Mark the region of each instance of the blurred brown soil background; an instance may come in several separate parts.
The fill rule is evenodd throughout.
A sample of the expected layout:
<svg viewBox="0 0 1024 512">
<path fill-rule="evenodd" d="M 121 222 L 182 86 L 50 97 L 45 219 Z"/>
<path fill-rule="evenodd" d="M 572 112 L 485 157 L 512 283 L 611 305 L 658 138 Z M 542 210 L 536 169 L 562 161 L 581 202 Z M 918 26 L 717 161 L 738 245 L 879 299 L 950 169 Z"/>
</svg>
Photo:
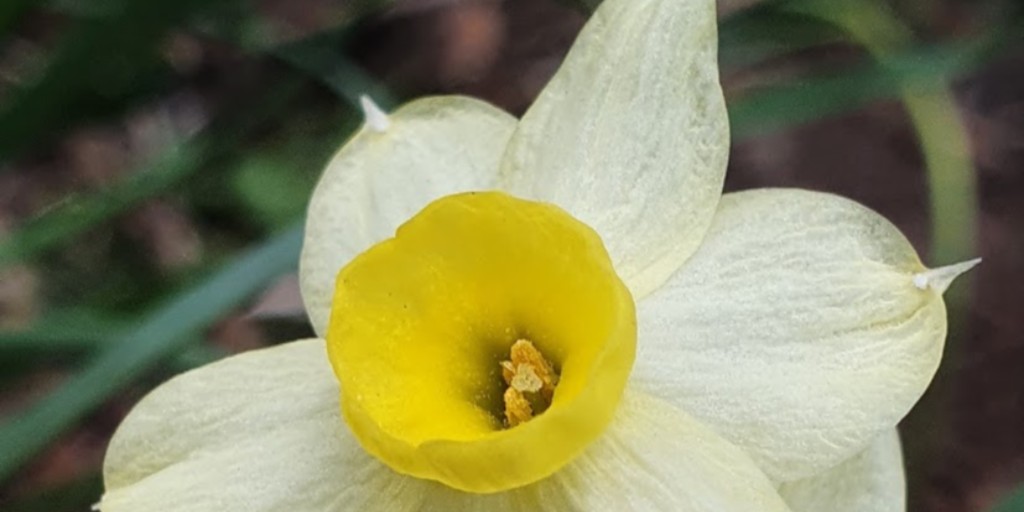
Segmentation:
<svg viewBox="0 0 1024 512">
<path fill-rule="evenodd" d="M 983 512 L 1024 480 L 1024 234 L 1024 48 L 1019 45 L 954 82 L 955 98 L 969 133 L 979 195 L 976 254 L 985 262 L 973 272 L 964 322 L 951 332 L 950 353 L 931 392 L 901 427 L 908 454 L 911 512 Z M 482 98 L 520 115 L 559 64 L 585 18 L 578 9 L 551 0 L 477 1 L 407 1 L 361 24 L 348 48 L 355 62 L 401 97 L 456 93 Z M 208 125 L 226 103 L 253 95 L 256 85 L 278 73 L 281 64 L 195 33 L 174 32 L 162 45 L 163 57 L 175 68 L 174 86 L 86 124 L 71 124 L 12 163 L 0 176 L 0 236 L 70 196 L 102 188 L 175 142 Z M 798 187 L 839 193 L 876 209 L 902 229 L 923 256 L 929 253 L 928 183 L 924 160 L 905 110 L 897 100 L 881 100 L 857 110 L 734 141 L 726 188 Z M 55 265 L 71 268 L 66 275 L 117 274 L 125 262 L 172 281 L 223 247 L 234 247 L 252 233 L 229 234 L 244 223 L 228 215 L 199 215 L 175 193 L 159 197 L 76 239 L 51 257 L 49 265 L 24 264 L 0 271 L 0 328 L 26 326 L 43 314 L 55 294 L 80 294 L 91 282 L 60 283 L 63 274 L 48 272 Z M 37 458 L 15 480 L 0 487 L 0 506 L 96 476 L 108 438 L 127 411 L 148 389 L 176 371 L 171 365 L 108 402 Z M 283 279 L 249 307 L 223 319 L 206 334 L 210 346 L 226 353 L 250 349 L 309 331 L 293 321 L 285 334 L 267 318 L 296 318 L 301 310 L 294 277 Z M 723 69 L 723 82 L 729 103 L 760 84 L 797 79 L 809 69 L 840 69 L 865 57 L 856 47 L 837 43 L 737 69 Z M 68 23 L 61 14 L 35 9 L 19 21 L 15 34 L 0 47 L 0 102 L 8 86 L 31 77 Z M 345 16 L 346 2 L 266 0 L 257 4 L 279 41 L 298 40 Z M 953 1 L 901 2 L 902 11 L 914 13 L 931 38 L 948 39 L 976 29 L 986 13 L 985 5 Z M 0 418 L 13 417 L 75 370 L 78 355 L 36 367 L 0 390 Z M 312 86 L 300 104 L 315 134 L 331 133 L 334 117 L 317 114 L 337 111 L 329 92 Z M 721 2 L 723 15 L 755 2 Z M 283 128 L 273 126 L 256 135 L 256 140 L 273 139 Z M 111 255 L 125 245 L 134 249 L 128 257 Z"/>
</svg>

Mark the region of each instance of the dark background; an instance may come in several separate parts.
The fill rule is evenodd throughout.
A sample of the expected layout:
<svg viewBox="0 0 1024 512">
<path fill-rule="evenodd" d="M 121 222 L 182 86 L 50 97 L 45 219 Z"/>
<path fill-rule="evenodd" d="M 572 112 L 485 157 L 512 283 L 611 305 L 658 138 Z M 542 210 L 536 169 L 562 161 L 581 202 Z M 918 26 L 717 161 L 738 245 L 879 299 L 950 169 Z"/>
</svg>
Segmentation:
<svg viewBox="0 0 1024 512">
<path fill-rule="evenodd" d="M 231 353 L 308 335 L 293 275 L 305 202 L 327 158 L 361 121 L 355 100 L 366 91 L 387 107 L 424 94 L 468 93 L 520 115 L 557 67 L 596 0 L 483 0 L 266 0 L 262 1 L 4 0 L 0 5 L 0 509 L 13 512 L 86 510 L 101 494 L 100 468 L 107 439 L 134 402 L 169 376 Z M 734 137 L 727 189 L 792 186 L 837 192 L 875 208 L 902 229 L 932 267 L 981 255 L 985 262 L 947 294 L 951 323 L 945 361 L 929 392 L 903 424 L 911 512 L 1024 512 L 1024 86 L 1024 18 L 1016 1 L 852 0 L 848 2 L 720 0 L 721 67 Z"/>
</svg>

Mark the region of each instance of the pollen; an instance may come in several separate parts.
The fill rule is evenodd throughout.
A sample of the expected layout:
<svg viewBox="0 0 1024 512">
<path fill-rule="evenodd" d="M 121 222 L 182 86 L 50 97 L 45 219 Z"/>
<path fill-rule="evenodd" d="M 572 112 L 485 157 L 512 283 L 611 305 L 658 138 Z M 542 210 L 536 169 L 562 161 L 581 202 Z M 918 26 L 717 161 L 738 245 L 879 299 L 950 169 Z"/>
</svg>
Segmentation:
<svg viewBox="0 0 1024 512">
<path fill-rule="evenodd" d="M 540 414 L 550 406 L 558 380 L 558 375 L 553 366 L 529 340 L 519 339 L 510 348 L 510 360 L 501 361 L 502 376 L 507 388 L 503 395 L 505 407 L 505 425 L 509 428 L 514 427 L 531 419 L 536 415 Z"/>
</svg>

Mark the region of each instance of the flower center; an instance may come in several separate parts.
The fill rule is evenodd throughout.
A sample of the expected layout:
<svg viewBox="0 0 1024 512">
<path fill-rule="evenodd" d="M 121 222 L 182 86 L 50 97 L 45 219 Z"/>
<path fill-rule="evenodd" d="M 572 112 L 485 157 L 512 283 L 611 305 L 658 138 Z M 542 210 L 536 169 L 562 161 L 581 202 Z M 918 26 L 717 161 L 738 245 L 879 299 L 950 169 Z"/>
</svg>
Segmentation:
<svg viewBox="0 0 1024 512">
<path fill-rule="evenodd" d="M 439 482 L 464 491 L 487 493 L 523 486 L 548 476 L 580 454 L 606 427 L 615 410 L 634 360 L 636 329 L 632 296 L 616 275 L 598 234 L 553 205 L 517 199 L 498 192 L 451 195 L 433 202 L 399 228 L 395 235 L 354 258 L 338 275 L 327 337 L 328 355 L 340 383 L 342 415 L 365 450 L 398 472 Z"/>
<path fill-rule="evenodd" d="M 558 381 L 558 376 L 553 366 L 528 339 L 519 339 L 510 348 L 510 360 L 501 362 L 502 377 L 507 387 L 503 395 L 505 422 L 505 427 L 514 427 L 529 420 L 536 414 L 542 413 L 550 406 Z"/>
</svg>

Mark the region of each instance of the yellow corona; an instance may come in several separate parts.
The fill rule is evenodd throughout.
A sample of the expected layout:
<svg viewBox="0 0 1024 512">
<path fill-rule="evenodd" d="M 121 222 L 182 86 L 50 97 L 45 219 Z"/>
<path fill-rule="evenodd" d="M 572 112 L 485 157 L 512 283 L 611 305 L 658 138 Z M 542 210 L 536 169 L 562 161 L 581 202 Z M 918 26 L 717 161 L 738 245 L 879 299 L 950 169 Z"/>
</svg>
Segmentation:
<svg viewBox="0 0 1024 512">
<path fill-rule="evenodd" d="M 341 385 L 341 407 L 347 422 L 365 449 L 398 472 L 438 481 L 465 491 L 484 493 L 506 490 L 538 481 L 566 464 L 602 433 L 611 419 L 631 369 L 635 351 L 636 325 L 633 298 L 614 270 L 599 236 L 592 230 L 554 205 L 518 199 L 498 192 L 455 194 L 435 201 L 399 228 L 395 237 L 379 243 L 352 260 L 338 275 L 327 340 L 330 360 Z"/>
</svg>

